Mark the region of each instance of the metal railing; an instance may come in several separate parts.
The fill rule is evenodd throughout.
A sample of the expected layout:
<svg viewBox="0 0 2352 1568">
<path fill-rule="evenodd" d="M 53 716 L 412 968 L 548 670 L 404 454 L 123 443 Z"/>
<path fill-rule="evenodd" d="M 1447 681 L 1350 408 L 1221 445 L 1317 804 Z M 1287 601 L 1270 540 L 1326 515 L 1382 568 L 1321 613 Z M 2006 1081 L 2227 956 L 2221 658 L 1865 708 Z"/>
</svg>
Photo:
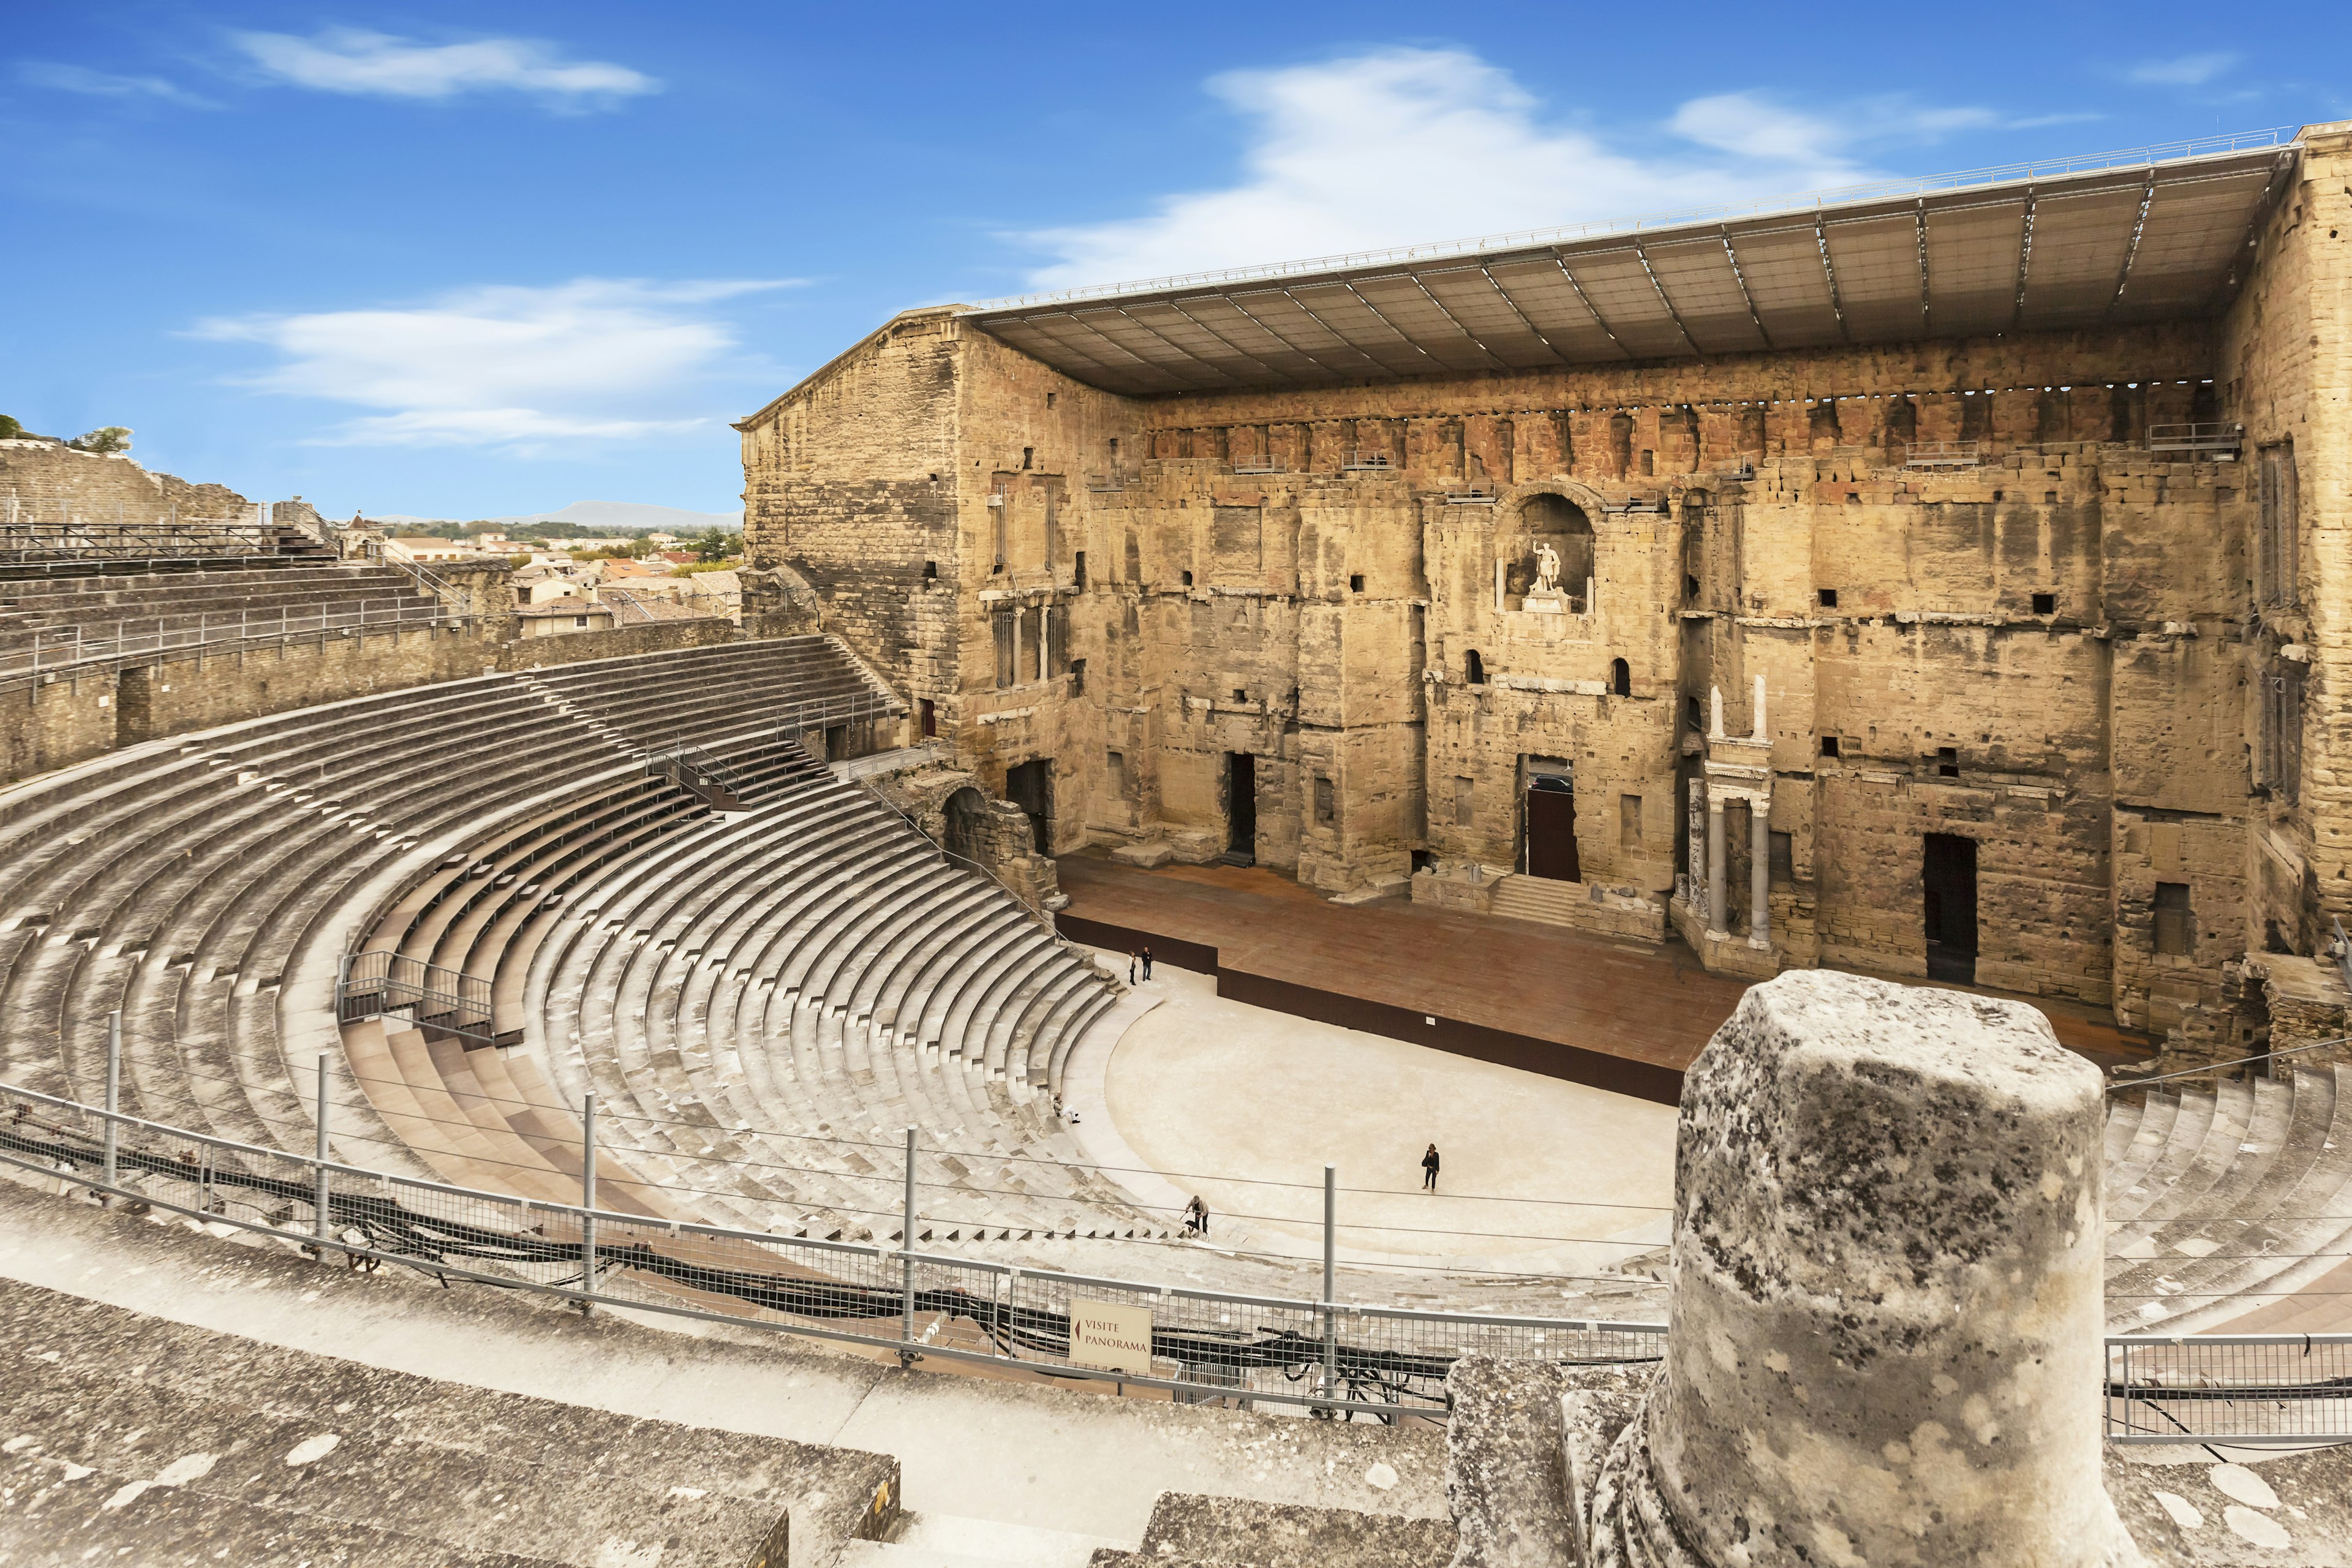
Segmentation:
<svg viewBox="0 0 2352 1568">
<path fill-rule="evenodd" d="M 473 617 L 450 611 L 442 602 L 366 600 L 274 611 L 205 612 L 111 622 L 104 626 L 37 626 L 24 629 L 22 645 L 7 647 L 5 616 L 0 616 L 0 688 L 40 681 L 81 670 L 154 661 L 168 656 L 198 651 L 404 631 L 448 625 L 470 624 Z"/>
<path fill-rule="evenodd" d="M 1288 472 L 1287 467 L 1284 464 L 1267 458 L 1236 460 L 1230 465 L 1230 472 L 1235 476 L 1257 476 L 1278 475 Z"/>
<path fill-rule="evenodd" d="M 792 739 L 827 730 L 833 726 L 898 716 L 906 710 L 893 694 L 865 689 L 849 694 L 800 700 L 786 710 L 786 717 L 779 722 L 779 738 Z"/>
<path fill-rule="evenodd" d="M 1954 468 L 1980 466 L 1982 459 L 1981 443 L 1975 440 L 1908 443 L 1906 447 L 1906 466 L 1911 468 Z"/>
<path fill-rule="evenodd" d="M 1497 499 L 1495 489 L 1489 486 L 1472 485 L 1462 488 L 1449 488 L 1444 493 L 1444 503 L 1448 505 L 1493 505 Z"/>
<path fill-rule="evenodd" d="M 590 1311 L 599 1302 L 894 1350 L 905 1363 L 933 1356 L 1057 1379 L 1086 1379 L 1166 1390 L 1181 1401 L 1231 1399 L 1302 1405 L 1345 1418 L 1445 1417 L 1444 1378 L 1456 1360 L 1478 1354 L 1583 1365 L 1654 1363 L 1664 1355 L 1664 1324 L 1436 1311 L 1339 1301 L 1328 1267 L 1322 1300 L 1265 1297 L 1038 1269 L 874 1243 L 835 1241 L 701 1225 L 667 1215 L 662 1191 L 625 1176 L 596 1178 L 593 1099 L 581 1116 L 584 1204 L 562 1204 L 469 1189 L 194 1132 L 26 1089 L 0 1085 L 0 1163 L 108 1202 L 129 1201 L 278 1238 L 315 1255 L 400 1263 L 435 1275 L 563 1297 Z M 911 1173 L 917 1142 L 911 1128 L 901 1238 L 923 1236 Z M 1126 1343 L 1100 1343 L 1073 1321 L 1115 1321 Z M 320 1060 L 319 1147 L 330 1141 L 327 1068 Z"/>
<path fill-rule="evenodd" d="M 2352 1334 L 2198 1335 L 2189 1336 L 2111 1336 L 2106 1342 L 2105 1400 L 2106 1436 L 2117 1443 L 2149 1444 L 2305 1445 L 2352 1441 Z"/>
<path fill-rule="evenodd" d="M 2147 434 L 2147 449 L 2151 452 L 2239 454 L 2243 443 L 2243 426 L 2234 423 L 2182 423 L 2149 426 Z"/>
<path fill-rule="evenodd" d="M 422 1029 L 457 1035 L 495 1045 L 511 1045 L 520 1037 L 518 1030 L 501 1037 L 495 1030 L 491 981 L 387 950 L 369 950 L 341 958 L 335 990 L 336 1019 L 343 1024 L 381 1017 L 403 1018 Z"/>
<path fill-rule="evenodd" d="M 44 522 L 26 520 L 0 521 L 0 563 L 94 563 L 155 559 L 200 559 L 271 556 L 280 553 L 280 530 L 259 523 L 184 522 L 170 518 L 143 522 L 95 523 L 83 521 Z"/>
<path fill-rule="evenodd" d="M 664 1191 L 625 1173 L 598 1179 L 593 1099 L 581 1116 L 584 1204 L 551 1203 L 393 1174 L 331 1160 L 327 1065 L 321 1058 L 315 1123 L 319 1154 L 308 1156 L 181 1129 L 21 1087 L 0 1085 L 0 1163 L 107 1202 L 129 1201 L 278 1238 L 323 1258 L 336 1254 L 564 1298 L 590 1310 L 600 1302 L 895 1350 L 905 1362 L 935 1356 L 1060 1378 L 1093 1379 L 1167 1390 L 1180 1400 L 1238 1399 L 1303 1405 L 1341 1415 L 1445 1417 L 1444 1378 L 1458 1358 L 1480 1355 L 1580 1365 L 1655 1363 L 1664 1355 L 1666 1324 L 1428 1310 L 1340 1301 L 1328 1247 L 1321 1300 L 1269 1297 L 1046 1270 L 872 1242 L 837 1241 L 701 1225 L 667 1215 Z M 2101 1397 L 2107 1439 L 2134 1444 L 2305 1445 L 2352 1440 L 2352 1334 L 2106 1336 Z M 911 1128 L 898 1240 L 927 1238 L 912 1178 L 919 1144 Z M 1129 1343 L 1097 1349 L 1072 1321 L 1112 1321 Z"/>
<path fill-rule="evenodd" d="M 2282 126 L 2060 158 L 2004 164 L 1906 179 L 1896 179 L 1734 203 L 1667 209 L 1623 218 L 1503 232 L 1476 237 L 1046 291 L 981 301 L 959 309 L 958 315 L 970 315 L 1143 293 L 1255 281 L 1330 271 L 1436 259 L 1496 250 L 1531 247 L 1694 224 L 1807 211 L 1836 205 L 1893 197 L 1920 196 L 1994 184 L 2158 164 L 2294 144 L 2299 126 Z"/>
<path fill-rule="evenodd" d="M 1391 470 L 1397 467 L 1391 454 L 1385 450 L 1369 450 L 1359 448 L 1349 448 L 1343 454 L 1341 471 Z"/>
<path fill-rule="evenodd" d="M 680 740 L 663 749 L 641 753 L 642 771 L 648 776 L 662 775 L 720 809 L 738 809 L 749 800 L 750 787 L 736 770 L 698 744 Z"/>
</svg>

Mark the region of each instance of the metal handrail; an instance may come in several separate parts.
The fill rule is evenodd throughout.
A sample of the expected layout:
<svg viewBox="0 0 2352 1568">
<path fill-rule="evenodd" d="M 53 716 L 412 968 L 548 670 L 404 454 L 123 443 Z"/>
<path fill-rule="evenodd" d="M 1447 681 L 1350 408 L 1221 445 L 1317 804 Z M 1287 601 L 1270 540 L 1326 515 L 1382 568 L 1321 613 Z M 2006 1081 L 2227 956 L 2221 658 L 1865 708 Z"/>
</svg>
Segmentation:
<svg viewBox="0 0 2352 1568">
<path fill-rule="evenodd" d="M 2352 1037 L 2338 1037 L 2301 1045 L 2156 1076 L 2123 1079 L 2106 1086 L 2106 1092 L 2112 1093 L 2188 1078 L 2200 1077 L 2230 1068 L 2264 1062 L 2313 1050 L 2352 1043 Z"/>
<path fill-rule="evenodd" d="M 425 605 L 404 600 L 362 600 L 341 605 L 326 605 L 297 614 L 282 606 L 275 616 L 241 609 L 233 619 L 225 612 L 114 622 L 110 636 L 92 636 L 85 626 L 32 627 L 29 647 L 0 650 L 0 689 L 179 654 L 342 634 L 364 637 L 370 632 L 470 624 L 475 617 L 448 611 L 439 601 Z"/>
<path fill-rule="evenodd" d="M 2170 452 L 2239 451 L 2243 446 L 2243 426 L 2231 422 L 2157 424 L 2147 427 L 2146 448 L 2152 452 Z"/>
<path fill-rule="evenodd" d="M 595 1203 L 598 1187 L 656 1185 L 625 1171 L 595 1177 L 597 1143 L 583 1123 L 583 1203 L 551 1201 L 375 1170 L 327 1158 L 327 1126 L 317 1156 L 239 1142 L 10 1084 L 0 1084 L 0 1163 L 89 1193 L 298 1244 L 323 1262 L 336 1255 L 403 1264 L 436 1277 L 520 1289 L 583 1305 L 600 1302 L 782 1333 L 897 1348 L 917 1343 L 917 1322 L 933 1315 L 971 1322 L 978 1336 L 922 1337 L 920 1356 L 1166 1390 L 1185 1400 L 1233 1397 L 1315 1407 L 1337 1415 L 1445 1419 L 1444 1375 L 1464 1356 L 1500 1354 L 1570 1364 L 1656 1364 L 1663 1357 L 1666 1324 L 1378 1307 L 1337 1300 L 1328 1265 L 1323 1300 L 1280 1298 L 1040 1268 L 930 1251 L 919 1247 L 914 1129 L 908 1129 L 906 1212 L 893 1246 L 650 1218 Z M 1088 1362 L 1073 1352 L 1071 1298 L 1116 1300 L 1150 1315 L 1150 1368 L 1140 1373 Z M 331 1115 L 321 1071 L 320 1117 Z"/>
<path fill-rule="evenodd" d="M 1915 442 L 1906 444 L 1906 466 L 1921 468 L 1980 466 L 1982 459 L 1982 444 L 1976 440 Z"/>
<path fill-rule="evenodd" d="M 395 1013 L 409 1013 L 416 1026 L 495 1044 L 502 1043 L 494 1029 L 493 981 L 382 948 L 345 954 L 340 961 L 334 993 L 338 1023 L 349 1023 Z"/>
</svg>

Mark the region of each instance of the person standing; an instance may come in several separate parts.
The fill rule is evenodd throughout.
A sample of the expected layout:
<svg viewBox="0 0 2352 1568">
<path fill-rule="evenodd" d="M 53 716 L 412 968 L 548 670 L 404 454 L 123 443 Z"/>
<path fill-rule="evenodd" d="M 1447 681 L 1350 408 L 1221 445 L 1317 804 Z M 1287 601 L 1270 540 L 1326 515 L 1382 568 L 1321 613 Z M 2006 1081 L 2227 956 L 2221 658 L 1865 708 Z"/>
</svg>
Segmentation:
<svg viewBox="0 0 2352 1568">
<path fill-rule="evenodd" d="M 1139 960 L 1137 952 L 1131 950 L 1129 954 L 1129 983 L 1131 987 L 1136 984 Z"/>
<path fill-rule="evenodd" d="M 1151 978 L 1152 967 L 1152 955 L 1150 950 L 1147 944 L 1141 949 L 1140 955 L 1142 979 L 1148 983 Z"/>
<path fill-rule="evenodd" d="M 1440 1157 L 1436 1145 L 1433 1142 L 1429 1146 L 1421 1163 L 1424 1174 L 1424 1190 L 1435 1191 L 1440 1165 Z"/>
</svg>

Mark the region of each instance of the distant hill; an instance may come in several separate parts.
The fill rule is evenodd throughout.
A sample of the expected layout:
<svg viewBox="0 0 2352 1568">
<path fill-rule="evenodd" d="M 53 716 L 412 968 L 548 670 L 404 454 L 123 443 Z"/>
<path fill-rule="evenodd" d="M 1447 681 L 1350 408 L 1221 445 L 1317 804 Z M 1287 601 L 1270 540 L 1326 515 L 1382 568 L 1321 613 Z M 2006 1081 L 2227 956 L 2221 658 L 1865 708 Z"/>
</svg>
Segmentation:
<svg viewBox="0 0 2352 1568">
<path fill-rule="evenodd" d="M 659 531 L 682 535 L 699 533 L 715 526 L 731 531 L 741 527 L 741 512 L 711 513 L 640 503 L 595 500 L 576 501 L 557 511 L 473 519 L 467 523 L 509 527 L 526 524 L 551 525 L 557 528 L 611 530 L 636 532 Z M 371 515 L 370 521 L 381 523 L 437 525 L 455 521 L 395 514 Z"/>
</svg>

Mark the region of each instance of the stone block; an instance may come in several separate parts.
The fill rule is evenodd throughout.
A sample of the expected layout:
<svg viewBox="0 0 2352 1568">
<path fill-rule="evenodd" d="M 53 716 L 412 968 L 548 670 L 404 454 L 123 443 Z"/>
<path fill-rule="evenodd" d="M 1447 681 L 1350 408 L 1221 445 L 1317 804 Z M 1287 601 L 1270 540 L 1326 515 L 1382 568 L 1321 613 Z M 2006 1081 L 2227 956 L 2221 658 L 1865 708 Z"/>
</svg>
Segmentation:
<svg viewBox="0 0 2352 1568">
<path fill-rule="evenodd" d="M 1166 841 L 1171 858 L 1178 864 L 1201 865 L 1215 861 L 1224 851 L 1223 842 L 1218 834 L 1203 830 L 1180 830 L 1171 834 Z"/>
<path fill-rule="evenodd" d="M 1150 868 L 1154 868 L 1168 864 L 1174 857 L 1172 847 L 1163 840 L 1148 840 L 1123 845 L 1109 851 L 1108 858 L 1118 864 Z"/>
</svg>

